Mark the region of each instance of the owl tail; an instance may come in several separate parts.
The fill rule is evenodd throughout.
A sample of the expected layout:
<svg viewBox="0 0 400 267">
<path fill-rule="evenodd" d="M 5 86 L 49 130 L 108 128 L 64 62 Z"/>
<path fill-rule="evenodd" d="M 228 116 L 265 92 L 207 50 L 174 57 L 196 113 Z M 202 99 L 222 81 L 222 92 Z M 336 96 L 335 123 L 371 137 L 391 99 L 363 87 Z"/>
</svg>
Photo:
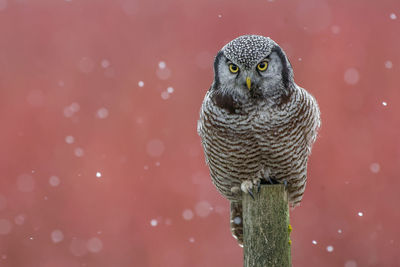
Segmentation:
<svg viewBox="0 0 400 267">
<path fill-rule="evenodd" d="M 240 202 L 235 202 L 231 201 L 230 205 L 230 226 L 232 234 L 235 239 L 237 239 L 239 246 L 243 247 L 243 226 L 242 207 L 242 203 Z"/>
</svg>

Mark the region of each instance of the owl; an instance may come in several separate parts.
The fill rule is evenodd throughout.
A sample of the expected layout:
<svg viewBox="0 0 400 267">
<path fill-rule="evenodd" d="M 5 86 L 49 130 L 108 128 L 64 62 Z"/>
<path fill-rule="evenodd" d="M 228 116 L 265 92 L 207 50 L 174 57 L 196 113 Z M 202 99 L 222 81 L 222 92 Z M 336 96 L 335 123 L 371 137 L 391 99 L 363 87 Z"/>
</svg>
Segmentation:
<svg viewBox="0 0 400 267">
<path fill-rule="evenodd" d="M 292 67 L 285 53 L 279 45 L 270 38 L 256 35 L 243 35 L 228 43 L 217 53 L 214 63 L 214 80 L 202 103 L 197 129 L 202 141 L 206 162 L 209 167 L 211 180 L 221 194 L 230 201 L 230 223 L 232 234 L 238 241 L 239 245 L 243 245 L 242 195 L 247 194 L 254 195 L 261 184 L 276 183 L 285 184 L 291 206 L 296 206 L 301 202 L 307 182 L 307 162 L 320 125 L 320 114 L 318 104 L 313 96 L 295 83 Z"/>
</svg>

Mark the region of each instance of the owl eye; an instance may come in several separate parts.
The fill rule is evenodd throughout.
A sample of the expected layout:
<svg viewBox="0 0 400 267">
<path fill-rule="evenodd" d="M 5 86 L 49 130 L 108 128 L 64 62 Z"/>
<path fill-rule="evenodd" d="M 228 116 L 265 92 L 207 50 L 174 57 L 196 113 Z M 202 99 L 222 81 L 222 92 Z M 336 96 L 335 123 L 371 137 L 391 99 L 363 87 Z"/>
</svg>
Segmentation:
<svg viewBox="0 0 400 267">
<path fill-rule="evenodd" d="M 264 61 L 262 62 L 257 65 L 257 69 L 260 71 L 264 71 L 266 70 L 268 66 L 268 62 L 266 61 Z"/>
<path fill-rule="evenodd" d="M 232 63 L 230 64 L 229 65 L 229 69 L 231 73 L 237 73 L 239 71 L 239 67 L 236 65 Z"/>
</svg>

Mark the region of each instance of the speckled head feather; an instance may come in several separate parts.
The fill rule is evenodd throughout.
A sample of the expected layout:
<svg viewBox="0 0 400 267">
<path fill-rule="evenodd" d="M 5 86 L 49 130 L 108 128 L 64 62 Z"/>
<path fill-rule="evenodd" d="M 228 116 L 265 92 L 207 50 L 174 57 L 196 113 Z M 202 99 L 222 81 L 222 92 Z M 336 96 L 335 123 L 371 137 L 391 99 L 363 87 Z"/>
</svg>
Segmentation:
<svg viewBox="0 0 400 267">
<path fill-rule="evenodd" d="M 225 56 L 236 63 L 241 65 L 248 69 L 249 69 L 256 64 L 261 60 L 271 53 L 272 48 L 277 45 L 273 40 L 267 37 L 256 35 L 243 35 L 233 40 L 223 47 L 222 50 Z"/>
</svg>

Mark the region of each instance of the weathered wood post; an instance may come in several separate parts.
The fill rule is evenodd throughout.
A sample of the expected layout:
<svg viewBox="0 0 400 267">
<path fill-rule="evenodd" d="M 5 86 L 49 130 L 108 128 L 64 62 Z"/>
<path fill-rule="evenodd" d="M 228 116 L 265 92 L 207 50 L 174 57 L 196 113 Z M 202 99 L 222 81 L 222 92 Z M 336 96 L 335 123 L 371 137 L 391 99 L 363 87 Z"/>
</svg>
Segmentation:
<svg viewBox="0 0 400 267">
<path fill-rule="evenodd" d="M 260 192 L 255 194 L 255 200 L 248 194 L 244 194 L 243 201 L 244 254 L 244 267 L 287 267 L 291 266 L 291 247 L 289 223 L 289 214 L 288 197 L 284 185 L 279 184 L 275 185 L 265 185 L 261 186 Z"/>
</svg>

